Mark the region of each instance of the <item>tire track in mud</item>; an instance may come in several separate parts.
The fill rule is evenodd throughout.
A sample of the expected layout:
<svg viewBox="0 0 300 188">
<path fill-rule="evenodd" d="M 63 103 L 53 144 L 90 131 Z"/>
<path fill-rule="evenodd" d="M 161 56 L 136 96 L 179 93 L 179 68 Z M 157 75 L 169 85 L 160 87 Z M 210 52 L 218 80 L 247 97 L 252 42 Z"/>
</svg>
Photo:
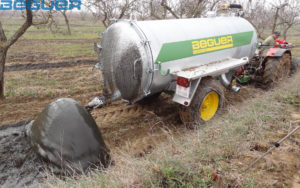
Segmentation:
<svg viewBox="0 0 300 188">
<path fill-rule="evenodd" d="M 66 62 L 48 63 L 39 63 L 35 64 L 31 63 L 25 64 L 18 64 L 9 66 L 5 66 L 5 72 L 23 71 L 36 70 L 45 70 L 50 69 L 63 68 L 76 66 L 83 65 L 93 65 L 97 63 L 97 61 L 95 60 L 76 60 L 78 61 L 70 62 Z"/>
<path fill-rule="evenodd" d="M 95 109 L 92 114 L 103 136 L 105 141 L 111 149 L 122 150 L 123 147 L 127 147 L 124 141 L 126 141 L 134 145 L 140 145 L 130 152 L 137 156 L 142 156 L 148 152 L 147 147 L 155 148 L 160 142 L 167 141 L 166 132 L 171 136 L 175 136 L 187 128 L 181 122 L 178 110 L 179 105 L 173 102 L 170 96 L 164 94 L 156 98 L 141 104 L 128 105 L 125 103 L 117 102 L 112 105 L 99 109 Z M 224 102 L 224 106 L 219 115 L 227 113 L 227 108 L 237 105 L 250 98 L 254 98 L 260 95 L 263 91 L 253 86 L 247 86 L 242 89 L 240 93 L 236 94 L 229 91 L 225 91 L 226 97 Z M 151 137 L 155 137 L 154 143 L 151 141 L 145 145 L 141 144 L 145 139 L 151 140 Z"/>
</svg>

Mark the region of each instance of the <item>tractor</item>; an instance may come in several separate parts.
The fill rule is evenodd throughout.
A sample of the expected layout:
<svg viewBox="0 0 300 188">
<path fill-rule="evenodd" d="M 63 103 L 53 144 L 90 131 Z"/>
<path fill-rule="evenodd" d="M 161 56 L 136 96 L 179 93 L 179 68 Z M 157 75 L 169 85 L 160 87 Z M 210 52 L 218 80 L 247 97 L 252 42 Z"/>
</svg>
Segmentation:
<svg viewBox="0 0 300 188">
<path fill-rule="evenodd" d="M 292 59 L 292 50 L 295 46 L 291 43 L 289 43 L 284 40 L 276 40 L 276 46 L 270 46 L 262 45 L 262 43 L 259 43 L 254 57 L 250 61 L 249 63 L 242 67 L 236 70 L 236 74 L 237 80 L 240 84 L 245 84 L 255 80 L 255 85 L 264 89 L 269 89 L 274 87 L 279 81 L 284 79 L 296 72 L 298 66 L 300 61 L 300 58 L 296 58 Z"/>
</svg>

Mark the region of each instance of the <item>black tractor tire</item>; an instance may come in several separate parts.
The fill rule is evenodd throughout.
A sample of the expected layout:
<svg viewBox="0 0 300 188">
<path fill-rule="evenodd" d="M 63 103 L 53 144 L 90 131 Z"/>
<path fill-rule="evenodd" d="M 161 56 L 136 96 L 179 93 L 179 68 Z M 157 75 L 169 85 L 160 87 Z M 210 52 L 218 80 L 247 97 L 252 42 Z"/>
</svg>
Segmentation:
<svg viewBox="0 0 300 188">
<path fill-rule="evenodd" d="M 281 66 L 281 75 L 280 79 L 284 79 L 288 77 L 290 75 L 291 65 L 291 55 L 287 53 L 286 53 L 280 58 Z"/>
<path fill-rule="evenodd" d="M 300 62 L 300 57 L 297 57 L 293 59 L 291 65 L 291 70 L 290 74 L 292 75 L 292 74 L 296 73 L 297 70 L 299 66 Z"/>
<path fill-rule="evenodd" d="M 278 58 L 269 58 L 265 64 L 264 72 L 263 77 L 263 87 L 264 89 L 268 89 L 272 88 L 281 80 L 289 76 L 291 64 L 291 61 L 290 54 L 285 53 L 282 57 Z"/>
<path fill-rule="evenodd" d="M 202 79 L 200 84 L 197 89 L 194 97 L 190 106 L 186 107 L 184 106 L 180 106 L 179 111 L 180 118 L 186 127 L 190 129 L 194 129 L 200 125 L 203 124 L 209 120 L 204 120 L 201 115 L 201 113 L 202 105 L 207 96 L 212 93 L 217 94 L 218 98 L 217 110 L 213 116 L 215 116 L 223 106 L 224 96 L 224 90 L 223 92 L 224 87 L 220 84 L 220 82 L 212 78 L 206 78 Z"/>
</svg>

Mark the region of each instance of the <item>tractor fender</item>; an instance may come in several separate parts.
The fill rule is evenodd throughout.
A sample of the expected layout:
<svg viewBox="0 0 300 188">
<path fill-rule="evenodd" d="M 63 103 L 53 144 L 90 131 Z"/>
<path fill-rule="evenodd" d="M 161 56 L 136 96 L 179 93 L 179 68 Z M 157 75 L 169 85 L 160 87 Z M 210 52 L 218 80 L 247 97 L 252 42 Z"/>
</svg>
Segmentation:
<svg viewBox="0 0 300 188">
<path fill-rule="evenodd" d="M 289 49 L 277 48 L 270 48 L 268 51 L 267 49 L 265 53 L 265 57 L 282 57 L 283 55 L 283 54 L 287 53 L 291 55 L 291 51 Z"/>
</svg>

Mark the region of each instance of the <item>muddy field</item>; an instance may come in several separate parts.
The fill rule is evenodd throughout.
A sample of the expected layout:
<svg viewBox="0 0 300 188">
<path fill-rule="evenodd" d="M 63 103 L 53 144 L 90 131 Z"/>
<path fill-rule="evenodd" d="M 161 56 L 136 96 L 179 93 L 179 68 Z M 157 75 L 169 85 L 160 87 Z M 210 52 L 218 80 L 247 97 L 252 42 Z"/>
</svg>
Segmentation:
<svg viewBox="0 0 300 188">
<path fill-rule="evenodd" d="M 121 101 L 115 102 L 111 105 L 105 108 L 92 110 L 92 114 L 98 125 L 102 133 L 104 139 L 108 147 L 114 154 L 123 151 L 136 158 L 142 158 L 149 154 L 163 143 L 168 142 L 168 138 L 178 136 L 187 130 L 181 123 L 177 110 L 177 104 L 173 103 L 171 97 L 165 94 L 163 94 L 155 99 L 149 100 L 133 105 L 129 105 Z M 0 105 L 6 109 L 1 115 L 7 125 L 0 126 L 0 167 L 1 171 L 0 176 L 0 184 L 3 187 L 21 187 L 25 186 L 34 187 L 48 179 L 48 175 L 54 173 L 58 174 L 58 169 L 38 157 L 29 146 L 24 133 L 25 125 L 29 122 L 24 120 L 34 119 L 43 109 L 48 104 L 57 98 L 66 97 L 64 93 L 51 97 L 47 97 L 42 95 L 37 98 L 28 96 L 24 98 L 21 96 L 13 98 L 9 97 Z M 273 181 L 274 185 L 281 187 L 298 178 L 297 176 L 291 180 L 290 176 L 298 171 L 297 163 L 299 154 L 299 149 L 297 144 L 300 140 L 295 137 L 294 142 L 290 142 L 280 150 L 284 152 L 279 156 L 277 154 L 271 155 L 266 159 L 267 163 L 258 165 L 258 169 L 270 168 L 274 168 L 278 169 L 278 173 L 275 177 L 283 177 Z M 86 79 L 87 70 L 91 68 L 90 62 L 94 61 L 87 61 L 87 65 L 68 63 L 66 65 L 72 65 L 72 70 L 64 65 L 56 67 L 51 67 L 39 65 L 38 69 L 33 70 L 28 66 L 24 66 L 21 72 L 13 65 L 10 66 L 16 69 L 8 73 L 12 76 L 20 74 L 31 75 L 37 72 L 58 75 L 63 75 L 62 80 L 73 79 L 75 74 Z M 226 92 L 225 108 L 220 112 L 220 116 L 226 115 L 230 109 L 245 105 L 250 99 L 257 99 L 266 92 L 261 89 L 256 88 L 252 85 L 242 86 L 242 91 L 238 94 Z M 242 167 L 248 164 L 258 156 L 267 150 L 272 144 L 260 143 L 256 143 L 249 148 L 249 152 L 243 154 L 237 158 L 232 159 L 231 163 Z M 79 87 L 74 94 L 69 94 L 69 96 L 79 100 L 82 105 L 86 105 L 93 96 L 101 95 L 98 88 L 93 88 L 87 93 L 88 89 Z M 91 83 L 83 83 L 84 87 L 88 84 L 94 84 L 99 81 L 92 79 L 96 75 L 92 75 L 87 80 L 94 80 Z M 279 138 L 285 136 L 282 133 L 278 134 L 274 132 L 274 138 Z M 278 161 L 278 157 L 293 162 Z M 266 181 L 272 180 L 273 176 L 270 176 Z M 23 122 L 15 124 L 18 120 Z M 18 109 L 18 105 L 22 106 Z"/>
<path fill-rule="evenodd" d="M 0 183 L 1 187 L 35 187 L 40 183 L 47 183 L 48 176 L 52 174 L 60 174 L 57 168 L 42 160 L 35 154 L 29 146 L 24 132 L 26 124 L 33 119 L 50 103 L 58 98 L 67 97 L 73 98 L 84 106 L 94 97 L 102 94 L 101 73 L 91 69 L 97 60 L 97 57 L 93 50 L 93 43 L 98 40 L 98 33 L 101 28 L 93 28 L 89 22 L 90 26 L 74 25 L 74 36 L 68 37 L 63 35 L 53 36 L 43 30 L 32 29 L 10 49 L 7 59 L 5 79 L 6 100 L 0 101 Z M 118 101 L 107 107 L 93 110 L 91 114 L 96 121 L 102 133 L 104 140 L 114 156 L 124 152 L 132 159 L 144 159 L 163 144 L 167 144 L 172 139 L 194 134 L 187 129 L 181 123 L 177 110 L 178 105 L 173 103 L 170 96 L 163 94 L 156 99 L 133 105 Z M 291 140 L 288 140 L 281 148 L 268 156 L 250 172 L 262 178 L 257 178 L 261 182 L 276 187 L 299 186 L 299 179 L 300 149 L 299 145 L 300 140 L 298 135 Z M 229 155 L 226 161 L 234 170 L 230 169 L 230 175 L 234 181 L 229 181 L 231 187 L 237 186 L 243 177 L 237 173 L 238 169 L 245 168 L 248 164 L 266 151 L 273 143 L 269 140 L 252 143 L 251 138 L 244 143 L 246 149 L 236 155 Z M 225 106 L 218 116 L 222 117 L 233 111 L 240 114 L 240 108 L 247 106 L 249 101 L 260 99 L 266 92 L 252 85 L 242 86 L 241 93 L 237 94 L 226 92 Z M 275 127 L 273 131 L 267 133 L 273 142 L 285 136 L 287 132 L 284 128 L 268 124 L 266 126 Z M 290 119 L 281 119 L 281 115 L 275 114 L 277 123 L 287 123 Z M 171 146 L 175 148 L 169 155 L 180 155 L 180 151 L 175 150 L 177 146 Z M 298 118 L 300 112 L 299 107 L 292 108 Z M 218 135 L 221 129 L 217 127 L 212 135 Z M 203 161 L 205 165 L 215 164 L 215 161 Z M 297 45 L 299 36 L 293 35 L 293 39 Z M 267 117 L 263 122 L 253 122 L 263 124 L 271 118 Z M 249 125 L 242 125 L 250 130 Z M 250 182 L 248 187 L 255 187 Z M 281 109 L 283 113 L 288 109 Z M 300 100 L 300 97 L 292 100 Z"/>
<path fill-rule="evenodd" d="M 177 109 L 177 104 L 174 104 L 168 95 L 163 94 L 159 98 L 148 100 L 132 106 L 120 101 L 102 109 L 96 109 L 91 112 L 96 121 L 102 133 L 104 140 L 112 152 L 123 150 L 131 153 L 133 157 L 143 157 L 148 154 L 160 144 L 167 141 L 170 135 L 175 136 L 186 130 L 180 121 Z M 14 124 L 0 126 L 0 158 L 1 156 L 0 165 L 1 172 L 0 175 L 0 184 L 4 187 L 21 187 L 25 186 L 34 187 L 43 182 L 49 173 L 58 171 L 54 166 L 40 159 L 33 151 L 30 147 L 27 139 L 25 135 L 25 126 L 29 121 L 25 121 Z M 252 86 L 245 86 L 239 95 L 227 91 L 226 96 L 225 107 L 220 114 L 226 114 L 227 108 L 233 105 L 240 105 L 244 100 L 244 98 L 254 98 L 260 95 L 263 91 Z M 130 142 L 130 149 L 127 147 Z"/>
</svg>

